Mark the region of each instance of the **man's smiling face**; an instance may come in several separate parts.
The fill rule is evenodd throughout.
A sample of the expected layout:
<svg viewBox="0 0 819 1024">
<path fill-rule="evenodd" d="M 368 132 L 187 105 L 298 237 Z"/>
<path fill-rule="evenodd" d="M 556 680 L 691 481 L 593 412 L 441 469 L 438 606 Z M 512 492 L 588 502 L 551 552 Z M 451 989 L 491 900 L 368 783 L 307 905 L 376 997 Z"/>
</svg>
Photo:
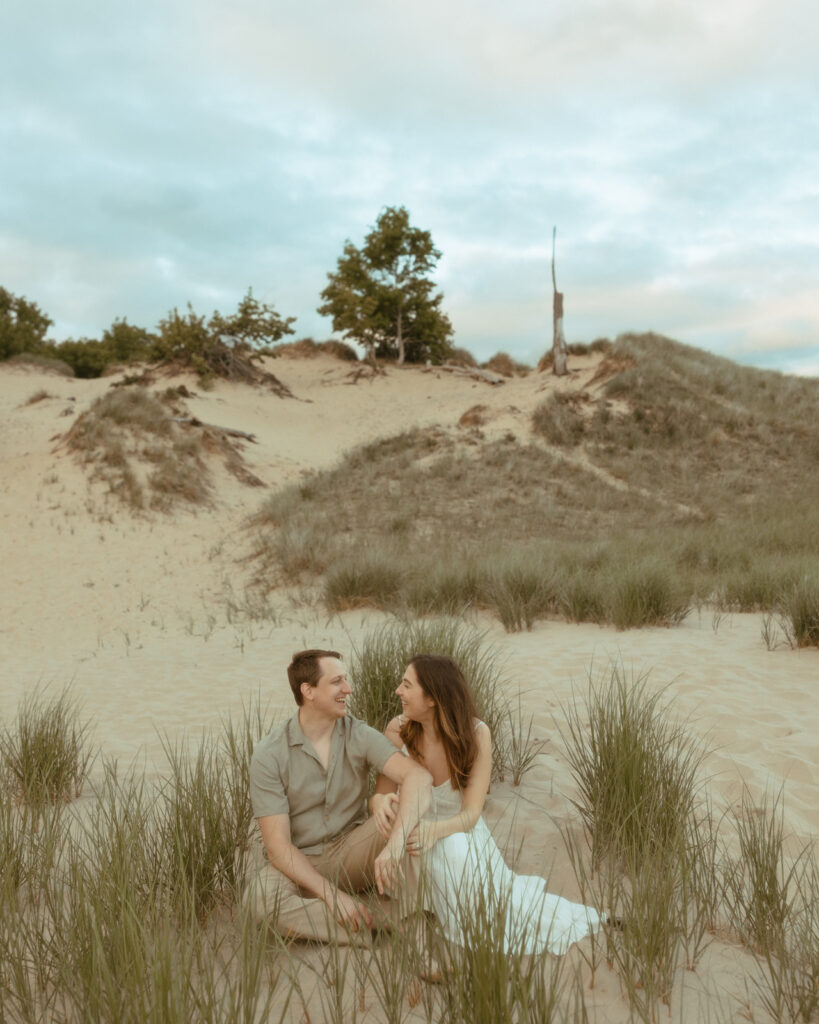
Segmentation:
<svg viewBox="0 0 819 1024">
<path fill-rule="evenodd" d="M 323 657 L 319 659 L 320 678 L 313 688 L 306 683 L 301 686 L 306 702 L 310 702 L 313 711 L 323 714 L 330 718 L 343 718 L 346 714 L 346 702 L 352 691 L 348 681 L 345 667 L 338 658 Z"/>
</svg>

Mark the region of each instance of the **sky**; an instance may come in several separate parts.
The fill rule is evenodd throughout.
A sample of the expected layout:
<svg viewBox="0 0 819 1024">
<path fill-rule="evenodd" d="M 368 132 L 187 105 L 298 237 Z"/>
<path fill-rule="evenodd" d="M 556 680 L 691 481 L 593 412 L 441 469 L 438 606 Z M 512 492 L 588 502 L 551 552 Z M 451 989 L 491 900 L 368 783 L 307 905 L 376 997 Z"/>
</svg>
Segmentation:
<svg viewBox="0 0 819 1024">
<path fill-rule="evenodd" d="M 172 308 L 231 312 L 247 289 L 295 322 L 296 336 L 331 337 L 332 322 L 315 311 L 347 238 L 359 246 L 384 206 L 406 206 L 413 225 L 429 231 L 442 256 L 434 276 L 459 344 L 484 360 L 500 349 L 532 364 L 552 343 L 552 230 L 557 227 L 556 281 L 565 298 L 565 333 L 570 343 L 649 329 L 750 365 L 819 376 L 819 15 L 812 0 L 349 0 L 344 4 L 313 0 L 150 0 L 134 6 L 95 0 L 5 0 L 0 41 L 0 285 L 37 303 L 54 321 L 51 338 L 96 337 L 118 317 L 151 328 Z"/>
</svg>

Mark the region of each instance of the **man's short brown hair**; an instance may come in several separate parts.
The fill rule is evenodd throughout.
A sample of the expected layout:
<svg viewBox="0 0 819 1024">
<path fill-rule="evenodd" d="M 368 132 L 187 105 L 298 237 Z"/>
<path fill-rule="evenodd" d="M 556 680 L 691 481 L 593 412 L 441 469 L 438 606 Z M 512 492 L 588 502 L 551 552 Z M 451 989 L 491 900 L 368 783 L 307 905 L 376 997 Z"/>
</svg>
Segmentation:
<svg viewBox="0 0 819 1024">
<path fill-rule="evenodd" d="M 301 690 L 301 684 L 306 682 L 312 687 L 316 686 L 321 676 L 319 659 L 326 657 L 341 660 L 342 656 L 339 652 L 335 651 L 316 649 L 310 649 L 294 653 L 287 671 L 289 682 L 297 705 L 302 706 L 304 699 Z"/>
</svg>

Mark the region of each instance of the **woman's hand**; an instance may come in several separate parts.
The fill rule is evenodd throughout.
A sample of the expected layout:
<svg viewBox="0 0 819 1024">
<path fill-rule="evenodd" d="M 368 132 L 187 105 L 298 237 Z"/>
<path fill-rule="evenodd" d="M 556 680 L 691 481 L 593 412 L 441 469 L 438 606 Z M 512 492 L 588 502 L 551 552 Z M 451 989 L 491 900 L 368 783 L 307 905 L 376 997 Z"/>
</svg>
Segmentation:
<svg viewBox="0 0 819 1024">
<path fill-rule="evenodd" d="M 371 814 L 375 819 L 378 830 L 382 837 L 388 840 L 395 819 L 399 798 L 397 793 L 380 794 L 376 793 L 370 798 L 370 808 Z"/>
<path fill-rule="evenodd" d="M 406 851 L 413 856 L 418 856 L 422 853 L 431 849 L 437 841 L 438 837 L 435 827 L 435 822 L 427 821 L 421 821 L 412 831 L 409 835 L 406 842 Z"/>
</svg>

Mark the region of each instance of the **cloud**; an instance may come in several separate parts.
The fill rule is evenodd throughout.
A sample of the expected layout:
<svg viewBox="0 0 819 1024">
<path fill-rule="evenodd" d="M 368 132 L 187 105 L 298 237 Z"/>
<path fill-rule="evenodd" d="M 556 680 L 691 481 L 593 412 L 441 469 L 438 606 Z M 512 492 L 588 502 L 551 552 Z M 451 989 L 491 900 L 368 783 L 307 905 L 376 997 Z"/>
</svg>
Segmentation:
<svg viewBox="0 0 819 1024">
<path fill-rule="evenodd" d="M 558 225 L 557 278 L 566 295 L 568 334 L 576 340 L 647 327 L 724 352 L 808 351 L 819 340 L 819 314 L 812 287 L 819 271 L 819 156 L 810 142 L 816 131 L 817 68 L 808 31 L 813 9 L 801 0 L 725 0 L 672 5 L 660 0 L 563 0 L 537 6 L 528 0 L 380 4 L 359 0 L 346 4 L 189 0 L 121 9 L 90 0 L 69 5 L 36 1 L 10 11 L 0 53 L 0 85 L 6 98 L 0 129 L 0 273 L 4 285 L 35 300 L 55 318 L 55 336 L 99 333 L 117 315 L 152 326 L 171 306 L 230 307 L 250 285 L 307 333 L 327 335 L 330 324 L 315 314 L 318 296 L 346 238 L 359 243 L 383 205 L 404 204 L 444 252 L 437 276 L 461 343 L 487 355 L 501 346 L 530 357 L 541 350 L 550 315 L 551 228 Z"/>
</svg>

